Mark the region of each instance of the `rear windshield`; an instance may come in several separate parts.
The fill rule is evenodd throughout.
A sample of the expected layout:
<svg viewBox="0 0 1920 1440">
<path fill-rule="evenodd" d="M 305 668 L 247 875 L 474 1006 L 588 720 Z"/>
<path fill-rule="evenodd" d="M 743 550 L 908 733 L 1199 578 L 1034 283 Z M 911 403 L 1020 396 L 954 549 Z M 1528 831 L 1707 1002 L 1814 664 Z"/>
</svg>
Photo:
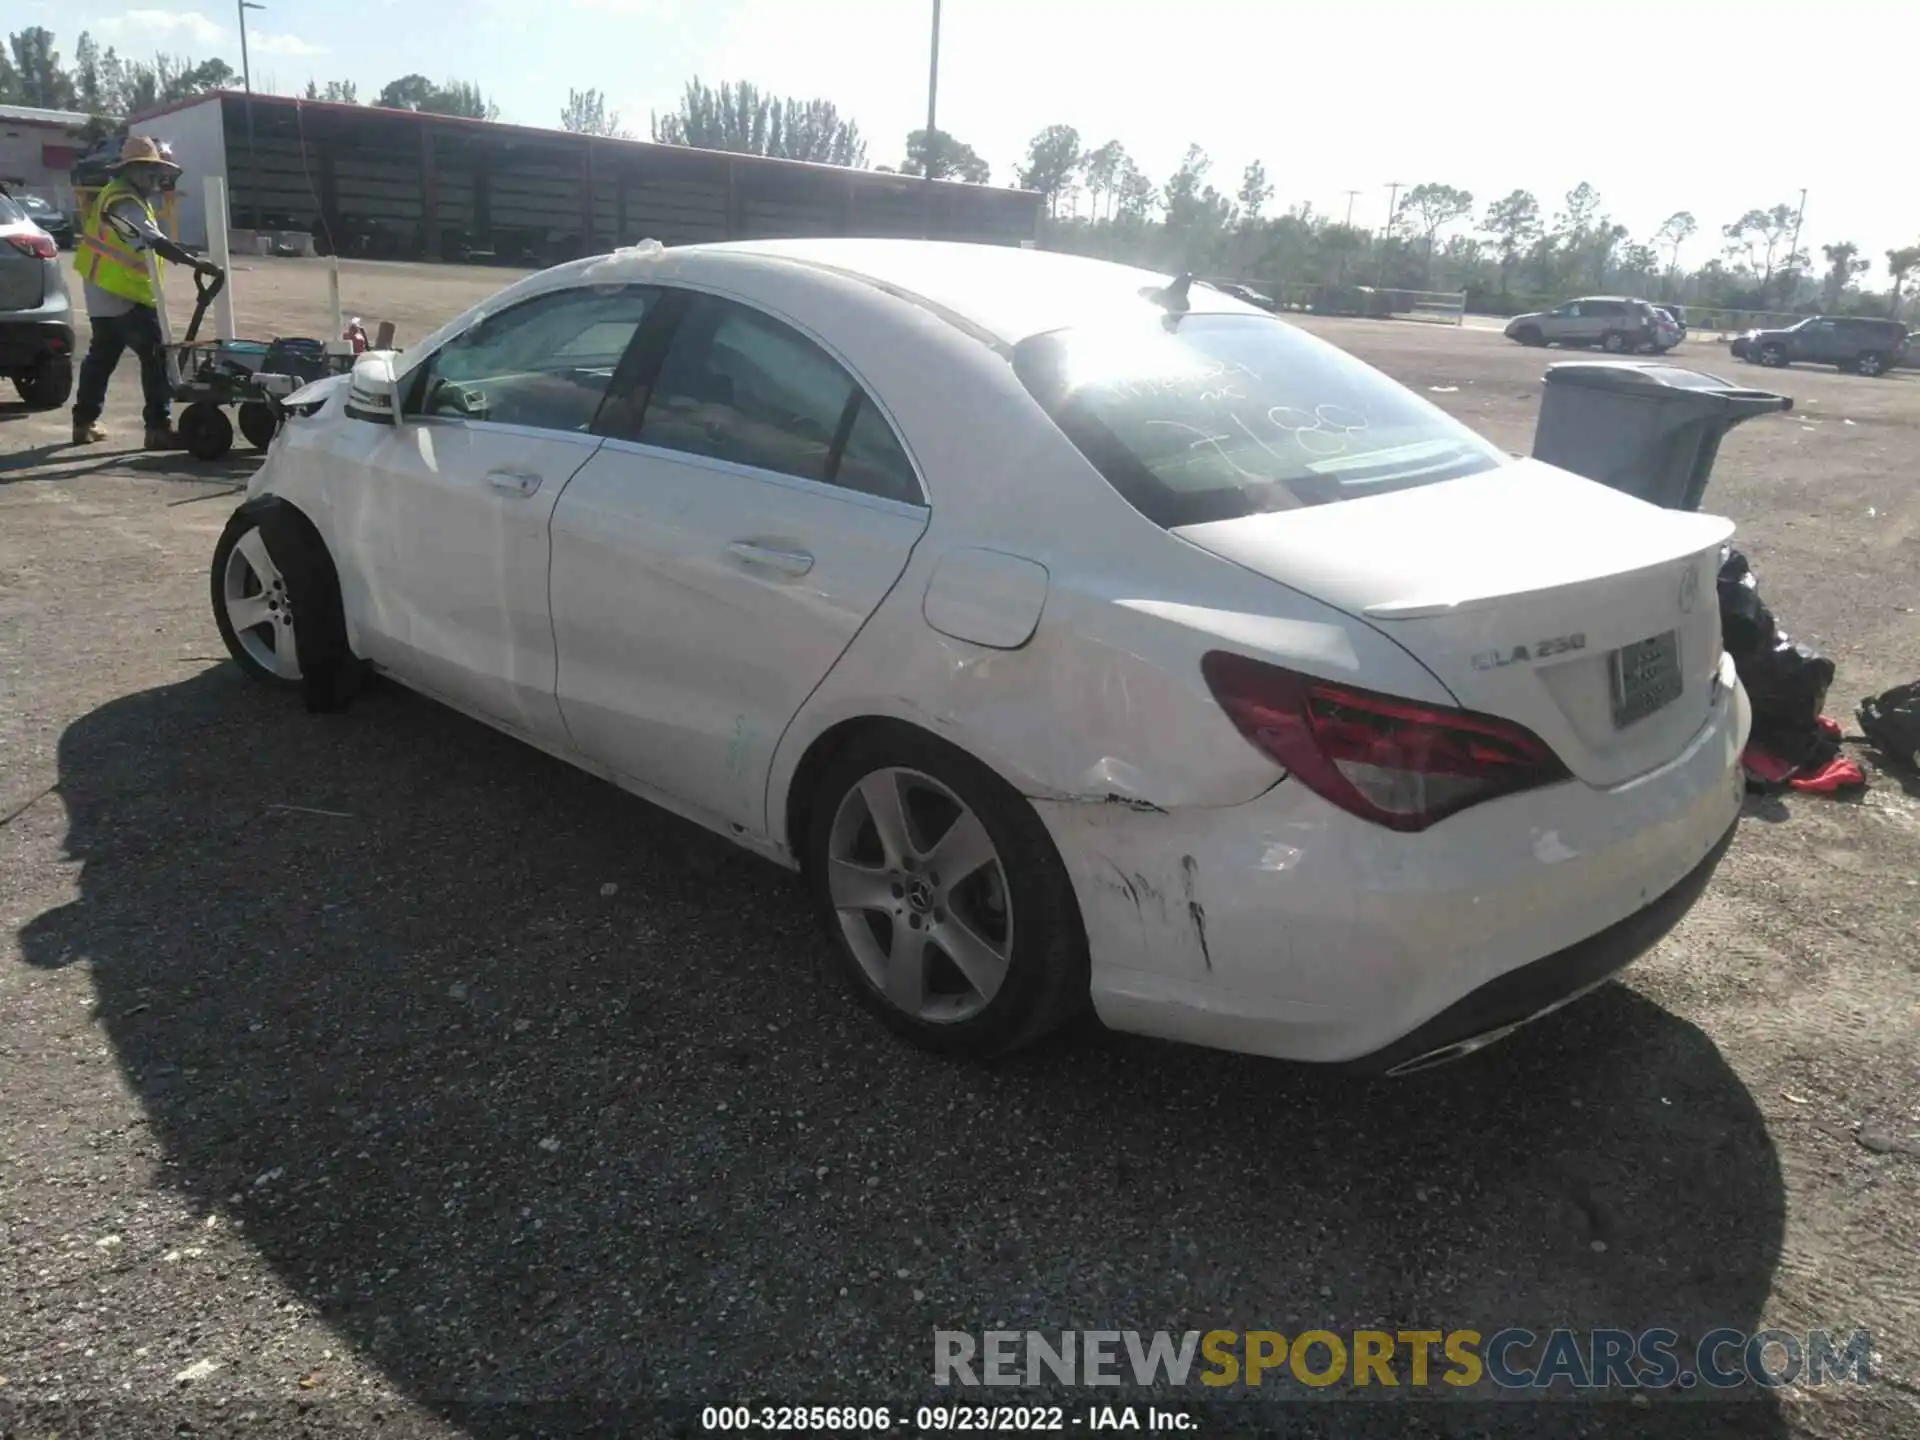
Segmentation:
<svg viewBox="0 0 1920 1440">
<path fill-rule="evenodd" d="M 1148 315 L 1108 328 L 1073 329 L 1032 337 L 1015 348 L 1015 371 L 1034 397 L 1108 482 L 1151 521 L 1168 528 L 1360 498 L 1478 473 L 1504 463 L 1502 453 L 1441 410 L 1361 361 L 1275 317 L 1244 315 Z"/>
</svg>

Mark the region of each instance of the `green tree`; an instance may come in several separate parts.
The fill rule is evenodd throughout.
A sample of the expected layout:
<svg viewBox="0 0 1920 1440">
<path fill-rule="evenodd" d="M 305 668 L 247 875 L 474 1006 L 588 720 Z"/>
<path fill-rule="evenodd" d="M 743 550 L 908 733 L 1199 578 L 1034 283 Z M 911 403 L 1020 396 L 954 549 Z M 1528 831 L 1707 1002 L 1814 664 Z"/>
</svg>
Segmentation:
<svg viewBox="0 0 1920 1440">
<path fill-rule="evenodd" d="M 1110 140 L 1083 156 L 1082 175 L 1089 194 L 1095 220 L 1102 218 L 1102 199 L 1106 201 L 1105 218 L 1111 217 L 1123 167 L 1129 161 L 1126 152 L 1118 140 Z"/>
<path fill-rule="evenodd" d="M 608 112 L 603 92 L 596 88 L 577 90 L 570 88 L 568 102 L 561 112 L 561 127 L 570 132 L 603 137 L 624 139 L 631 138 L 630 133 L 619 126 L 619 114 Z"/>
<path fill-rule="evenodd" d="M 419 111 L 427 109 L 437 87 L 424 76 L 416 73 L 407 75 L 388 83 L 373 103 L 378 107 Z"/>
<path fill-rule="evenodd" d="M 1265 205 L 1273 196 L 1274 188 L 1268 181 L 1263 163 L 1257 159 L 1246 165 L 1237 197 L 1242 215 L 1249 221 L 1258 221 Z"/>
<path fill-rule="evenodd" d="M 1022 188 L 1038 192 L 1047 199 L 1050 216 L 1057 217 L 1059 202 L 1070 186 L 1083 158 L 1079 134 L 1071 125 L 1055 124 L 1044 128 L 1029 142 L 1027 163 L 1016 170 Z"/>
<path fill-rule="evenodd" d="M 1890 303 L 1890 316 L 1899 316 L 1904 281 L 1907 275 L 1920 267 L 1920 244 L 1887 250 L 1886 258 L 1891 280 Z"/>
<path fill-rule="evenodd" d="M 1425 240 L 1425 259 L 1422 282 L 1430 284 L 1436 237 L 1441 229 L 1470 215 L 1474 199 L 1470 192 L 1446 184 L 1423 183 L 1409 190 L 1400 201 L 1400 214 L 1411 219 L 1417 231 Z"/>
<path fill-rule="evenodd" d="M 1555 217 L 1555 231 L 1564 236 L 1580 236 L 1590 229 L 1598 211 L 1601 197 L 1590 183 L 1582 181 L 1565 195 L 1565 211 Z"/>
<path fill-rule="evenodd" d="M 76 106 L 90 115 L 106 114 L 107 105 L 102 86 L 101 61 L 97 44 L 89 33 L 83 31 L 76 42 L 72 78 Z"/>
<path fill-rule="evenodd" d="M 1751 209 L 1733 222 L 1722 227 L 1722 235 L 1728 242 L 1725 252 L 1730 258 L 1743 259 L 1749 269 L 1756 275 L 1763 290 L 1770 284 L 1777 270 L 1784 265 L 1791 265 L 1792 259 L 1782 253 L 1796 224 L 1796 212 L 1793 206 L 1781 202 L 1766 210 Z"/>
<path fill-rule="evenodd" d="M 1829 266 L 1823 280 L 1823 298 L 1826 310 L 1837 311 L 1845 293 L 1870 266 L 1870 260 L 1859 253 L 1859 247 L 1851 241 L 1822 245 L 1822 252 Z"/>
<path fill-rule="evenodd" d="M 347 104 L 358 104 L 356 82 L 349 80 L 330 80 L 322 87 L 310 78 L 303 97 L 308 100 Z"/>
<path fill-rule="evenodd" d="M 486 99 L 477 85 L 471 81 L 450 80 L 443 86 L 436 88 L 429 102 L 419 108 L 428 113 L 492 121 L 498 119 L 499 107 Z"/>
<path fill-rule="evenodd" d="M 926 128 L 910 131 L 906 144 L 906 158 L 898 173 L 913 175 L 923 175 L 936 180 L 958 180 L 975 184 L 988 184 L 990 179 L 990 165 L 970 146 L 940 128 L 933 131 L 930 145 Z"/>
<path fill-rule="evenodd" d="M 1697 221 L 1692 213 L 1684 210 L 1673 213 L 1662 224 L 1656 234 L 1656 241 L 1667 249 L 1668 257 L 1667 273 L 1670 286 L 1678 270 L 1678 256 L 1681 246 L 1697 232 Z"/>
<path fill-rule="evenodd" d="M 1497 251 L 1500 295 L 1508 295 L 1511 274 L 1527 247 L 1542 234 L 1538 201 L 1528 190 L 1516 189 L 1503 198 L 1490 202 L 1481 222 L 1481 229 L 1494 239 Z"/>
<path fill-rule="evenodd" d="M 677 111 L 651 116 L 651 134 L 655 142 L 864 168 L 867 150 L 855 122 L 841 118 L 831 101 L 772 97 L 750 82 L 722 83 L 716 90 L 696 78 L 688 82 Z"/>
<path fill-rule="evenodd" d="M 1119 217 L 1135 223 L 1144 223 L 1149 216 L 1156 198 L 1156 190 L 1152 182 L 1131 157 L 1122 155 L 1114 191 L 1114 210 Z"/>
<path fill-rule="evenodd" d="M 62 66 L 58 52 L 53 47 L 54 35 L 44 27 L 32 26 L 12 34 L 9 38 L 13 76 L 11 88 L 19 104 L 40 108 L 70 110 L 77 104 L 74 83 Z"/>
</svg>

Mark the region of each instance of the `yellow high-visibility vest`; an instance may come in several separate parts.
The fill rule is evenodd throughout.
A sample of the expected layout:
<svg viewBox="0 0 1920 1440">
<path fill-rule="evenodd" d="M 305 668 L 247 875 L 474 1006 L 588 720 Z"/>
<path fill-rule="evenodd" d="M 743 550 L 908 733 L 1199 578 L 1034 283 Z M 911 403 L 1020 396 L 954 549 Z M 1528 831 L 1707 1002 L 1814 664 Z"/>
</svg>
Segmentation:
<svg viewBox="0 0 1920 1440">
<path fill-rule="evenodd" d="M 150 202 L 122 178 L 114 178 L 100 192 L 86 213 L 83 232 L 77 243 L 76 268 L 79 274 L 110 294 L 152 307 L 157 303 L 144 255 L 126 245 L 107 219 L 110 208 L 124 199 L 132 198 L 141 206 L 150 224 L 157 228 L 158 219 Z M 155 256 L 156 269 L 162 264 Z"/>
</svg>

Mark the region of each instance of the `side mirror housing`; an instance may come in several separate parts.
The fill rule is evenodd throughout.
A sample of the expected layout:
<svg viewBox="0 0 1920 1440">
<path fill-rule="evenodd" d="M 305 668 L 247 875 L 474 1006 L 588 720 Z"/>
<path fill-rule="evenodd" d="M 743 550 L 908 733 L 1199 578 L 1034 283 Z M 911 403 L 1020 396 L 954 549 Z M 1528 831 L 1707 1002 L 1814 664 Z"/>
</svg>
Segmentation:
<svg viewBox="0 0 1920 1440">
<path fill-rule="evenodd" d="M 346 412 L 349 417 L 375 423 L 397 426 L 402 423 L 399 388 L 392 355 L 368 351 L 356 361 L 350 373 Z"/>
</svg>

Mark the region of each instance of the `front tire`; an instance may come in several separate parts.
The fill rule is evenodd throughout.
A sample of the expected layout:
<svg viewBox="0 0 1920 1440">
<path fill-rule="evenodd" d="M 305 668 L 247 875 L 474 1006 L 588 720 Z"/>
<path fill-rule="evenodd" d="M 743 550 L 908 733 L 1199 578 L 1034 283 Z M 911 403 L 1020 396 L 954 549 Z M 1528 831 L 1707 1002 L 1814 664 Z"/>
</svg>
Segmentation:
<svg viewBox="0 0 1920 1440">
<path fill-rule="evenodd" d="M 1532 326 L 1526 326 L 1517 331 L 1513 338 L 1524 347 L 1537 348 L 1545 344 L 1543 333 L 1536 327 Z"/>
<path fill-rule="evenodd" d="M 1775 343 L 1762 346 L 1757 355 L 1758 363 L 1769 368 L 1784 368 L 1787 362 L 1784 349 Z"/>
<path fill-rule="evenodd" d="M 21 399 L 30 410 L 42 411 L 57 409 L 65 405 L 71 397 L 74 381 L 74 367 L 70 357 L 42 357 L 35 365 L 19 370 L 13 377 L 13 383 Z"/>
<path fill-rule="evenodd" d="M 1089 982 L 1086 943 L 1072 886 L 1044 825 L 1019 793 L 964 752 L 909 727 L 889 724 L 863 734 L 828 765 L 812 798 L 802 858 L 804 872 L 848 983 L 858 999 L 898 1033 L 931 1051 L 981 1057 L 1029 1046 L 1086 1008 Z"/>
<path fill-rule="evenodd" d="M 1628 338 L 1623 332 L 1615 331 L 1606 331 L 1601 338 L 1601 346 L 1606 353 L 1613 354 L 1625 353 L 1629 348 Z"/>
<path fill-rule="evenodd" d="M 258 510 L 245 506 L 231 517 L 215 548 L 211 576 L 211 596 L 216 625 L 229 654 L 250 679 L 291 689 L 301 684 L 294 618 L 282 565 L 269 553 Z"/>
<path fill-rule="evenodd" d="M 222 408 L 210 402 L 198 401 L 187 406 L 180 418 L 178 427 L 189 452 L 198 459 L 211 462 L 221 459 L 231 450 L 235 432 L 233 424 Z"/>
</svg>

